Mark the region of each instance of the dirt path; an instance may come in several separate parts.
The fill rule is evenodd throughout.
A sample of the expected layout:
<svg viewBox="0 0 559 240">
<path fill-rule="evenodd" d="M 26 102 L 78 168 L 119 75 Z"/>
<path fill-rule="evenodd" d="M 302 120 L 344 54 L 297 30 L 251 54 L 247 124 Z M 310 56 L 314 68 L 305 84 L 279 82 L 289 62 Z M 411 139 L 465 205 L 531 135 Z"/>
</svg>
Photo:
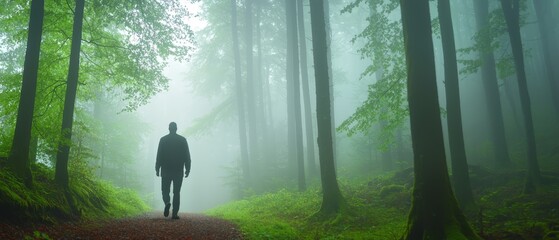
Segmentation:
<svg viewBox="0 0 559 240">
<path fill-rule="evenodd" d="M 24 229 L 20 229 L 16 227 L 7 225 L 0 225 L 0 238 L 5 239 L 21 239 L 25 236 L 32 236 L 35 230 L 45 233 L 52 239 L 230 239 L 234 240 L 239 239 L 243 239 L 239 229 L 231 223 L 224 220 L 198 214 L 190 214 L 186 213 L 178 214 L 182 219 L 174 220 L 163 217 L 162 213 L 156 212 L 143 215 L 138 217 L 98 222 L 72 223 L 67 223 L 54 226 L 39 226 L 32 229 L 28 228 Z"/>
</svg>

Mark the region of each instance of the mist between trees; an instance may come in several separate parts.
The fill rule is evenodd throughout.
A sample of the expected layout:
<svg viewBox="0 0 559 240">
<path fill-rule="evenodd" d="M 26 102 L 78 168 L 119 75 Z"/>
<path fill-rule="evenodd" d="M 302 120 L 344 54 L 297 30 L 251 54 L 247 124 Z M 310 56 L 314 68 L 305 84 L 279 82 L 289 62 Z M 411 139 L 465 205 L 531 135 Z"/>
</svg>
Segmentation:
<svg viewBox="0 0 559 240">
<path fill-rule="evenodd" d="M 558 2 L 537 0 L 465 1 L 368 0 L 308 1 L 234 0 L 174 1 L 82 1 L 3 1 L 0 11 L 0 124 L 0 154 L 3 158 L 2 166 L 10 166 L 28 187 L 34 186 L 31 168 L 39 164 L 53 170 L 56 183 L 66 187 L 82 175 L 109 181 L 115 186 L 133 189 L 149 205 L 156 209 L 162 208 L 160 182 L 153 171 L 158 140 L 166 134 L 169 122 L 177 122 L 179 133 L 188 139 L 192 160 L 191 174 L 182 187 L 183 211 L 201 212 L 229 202 L 287 189 L 294 191 L 321 188 L 322 201 L 319 213 L 326 215 L 342 211 L 348 203 L 340 190 L 338 181 L 361 182 L 413 168 L 415 179 L 407 186 L 413 194 L 406 238 L 412 239 L 424 233 L 436 237 L 442 235 L 443 218 L 454 218 L 467 238 L 479 238 L 470 228 L 461 211 L 477 204 L 469 174 L 476 168 L 491 171 L 520 171 L 524 173 L 523 194 L 537 193 L 548 171 L 557 172 L 559 125 L 559 69 L 553 65 L 559 61 Z M 414 222 L 413 218 L 435 210 L 439 205 L 446 216 L 438 216 L 429 224 Z"/>
</svg>

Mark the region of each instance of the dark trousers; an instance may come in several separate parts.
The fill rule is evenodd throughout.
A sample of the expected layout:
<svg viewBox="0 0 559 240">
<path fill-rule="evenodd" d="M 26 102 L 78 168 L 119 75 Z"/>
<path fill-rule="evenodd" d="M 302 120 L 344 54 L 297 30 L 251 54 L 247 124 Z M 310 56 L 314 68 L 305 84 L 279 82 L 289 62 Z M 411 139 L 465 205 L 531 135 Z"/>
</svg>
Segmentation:
<svg viewBox="0 0 559 240">
<path fill-rule="evenodd" d="M 179 176 L 168 176 L 162 177 L 162 187 L 161 185 L 162 190 L 162 194 L 164 203 L 166 204 L 170 203 L 170 191 L 171 181 L 173 184 L 173 200 L 172 204 L 173 208 L 173 215 L 176 215 L 178 213 L 180 205 L 180 191 L 182 184 L 183 180 L 182 175 L 177 175 Z"/>
</svg>

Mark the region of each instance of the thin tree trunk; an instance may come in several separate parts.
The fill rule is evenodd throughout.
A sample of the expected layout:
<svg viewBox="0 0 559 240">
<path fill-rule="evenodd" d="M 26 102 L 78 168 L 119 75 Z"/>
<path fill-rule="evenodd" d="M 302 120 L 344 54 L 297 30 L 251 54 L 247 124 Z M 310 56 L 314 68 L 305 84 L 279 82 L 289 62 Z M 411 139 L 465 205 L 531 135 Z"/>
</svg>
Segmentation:
<svg viewBox="0 0 559 240">
<path fill-rule="evenodd" d="M 33 183 L 32 174 L 30 168 L 29 150 L 30 146 L 33 116 L 37 81 L 42 33 L 44 10 L 44 0 L 32 0 L 31 5 L 27 45 L 24 63 L 21 91 L 14 136 L 8 160 L 16 175 L 22 178 L 24 183 L 28 187 L 32 187 Z"/>
<path fill-rule="evenodd" d="M 241 166 L 243 177 L 243 184 L 248 185 L 250 177 L 250 170 L 249 157 L 247 145 L 247 135 L 245 115 L 244 96 L 241 72 L 239 42 L 237 23 L 238 23 L 237 16 L 237 9 L 236 0 L 231 0 L 231 18 L 232 16 L 231 25 L 232 33 L 233 47 L 235 70 L 235 79 L 236 97 L 238 116 L 238 121 L 240 144 L 241 162 Z"/>
<path fill-rule="evenodd" d="M 331 117 L 332 139 L 333 144 L 332 144 L 334 160 L 334 164 L 337 166 L 338 153 L 337 148 L 336 138 L 335 111 L 334 88 L 333 77 L 332 64 L 331 41 L 331 27 L 329 13 L 330 13 L 329 6 L 329 1 L 325 1 L 323 4 L 324 10 L 326 33 L 327 54 L 328 68 L 329 75 L 330 101 L 330 106 L 331 110 L 330 111 Z"/>
<path fill-rule="evenodd" d="M 510 163 L 510 159 L 506 140 L 504 126 L 501 103 L 498 86 L 496 68 L 493 52 L 490 46 L 490 40 L 487 38 L 483 38 L 483 48 L 480 53 L 482 63 L 481 70 L 488 110 L 492 141 L 494 143 L 495 165 L 497 167 L 505 167 Z M 488 0 L 473 0 L 476 18 L 476 23 L 478 31 L 489 27 Z"/>
<path fill-rule="evenodd" d="M 534 192 L 536 187 L 539 183 L 540 179 L 540 173 L 538 161 L 535 137 L 530 100 L 525 72 L 523 50 L 520 32 L 519 17 L 520 0 L 501 0 L 501 3 L 507 25 L 516 70 L 519 89 L 519 93 L 523 114 L 527 144 L 527 158 L 528 170 L 526 184 L 524 190 L 525 193 L 530 193 Z"/>
<path fill-rule="evenodd" d="M 268 80 L 263 77 L 262 48 L 262 41 L 261 26 L 262 22 L 261 20 L 262 6 L 262 1 L 257 1 L 255 5 L 256 9 L 256 17 L 255 24 L 257 56 L 256 65 L 256 76 L 255 80 L 256 84 L 256 92 L 255 96 L 257 101 L 257 117 L 258 131 L 259 135 L 258 138 L 261 143 L 258 150 L 260 155 L 262 159 L 269 159 L 271 155 L 265 150 L 266 146 L 270 144 L 270 136 L 269 131 L 266 125 L 267 120 L 265 111 L 266 103 L 264 93 L 264 84 L 265 80 Z M 261 165 L 267 164 L 263 160 Z"/>
<path fill-rule="evenodd" d="M 403 27 L 408 79 L 407 83 L 411 130 L 414 155 L 414 171 L 415 175 L 411 210 L 409 214 L 407 230 L 404 239 L 480 239 L 473 231 L 467 222 L 460 209 L 452 192 L 446 165 L 444 144 L 437 93 L 435 65 L 429 8 L 429 0 L 401 0 L 401 12 Z"/>
<path fill-rule="evenodd" d="M 249 145 L 248 148 L 250 156 L 253 165 L 254 167 L 258 158 L 257 154 L 259 149 L 257 137 L 258 136 L 257 129 L 256 115 L 255 82 L 254 75 L 253 52 L 253 27 L 252 14 L 253 16 L 252 7 L 252 0 L 246 0 L 245 18 L 245 22 L 246 64 L 246 68 L 247 88 L 246 86 L 247 94 L 247 100 L 248 132 L 248 141 Z"/>
<path fill-rule="evenodd" d="M 291 30 L 292 24 L 290 23 L 294 17 L 289 10 L 290 0 L 285 0 L 286 18 L 286 86 L 287 108 L 287 133 L 288 155 L 288 173 L 290 177 L 295 178 L 297 171 L 297 153 L 296 134 L 294 102 L 294 88 L 293 84 L 294 82 L 293 77 L 297 75 L 293 73 L 297 65 L 293 64 L 295 58 L 297 57 L 292 50 L 294 44 L 292 40 L 296 31 Z"/>
<path fill-rule="evenodd" d="M 80 54 L 82 34 L 82 25 L 83 21 L 85 0 L 76 0 L 76 4 L 74 14 L 74 19 L 72 37 L 72 41 L 67 82 L 67 86 L 64 105 L 62 124 L 62 138 L 58 148 L 55 175 L 55 180 L 60 186 L 67 187 L 69 183 L 68 176 L 68 161 L 72 135 L 72 130 L 74 110 L 79 74 Z"/>
<path fill-rule="evenodd" d="M 452 23 L 452 19 L 449 0 L 438 0 L 438 11 L 440 22 L 440 27 L 444 59 L 445 88 L 446 98 L 448 134 L 451 158 L 452 179 L 453 179 L 455 195 L 461 207 L 471 206 L 475 203 L 470 183 L 469 172 L 464 144 L 460 100 L 460 93 L 458 77 L 458 73 L 454 35 Z"/>
<path fill-rule="evenodd" d="M 536 14 L 538 21 L 538 25 L 541 37 L 541 51 L 544 57 L 545 66 L 548 80 L 549 84 L 549 88 L 552 99 L 553 105 L 555 109 L 556 116 L 559 116 L 559 74 L 555 67 L 557 62 L 552 55 L 552 37 L 550 33 L 552 30 L 551 25 L 553 24 L 550 20 L 552 12 L 552 8 L 549 4 L 549 1 L 543 0 L 534 0 L 533 3 L 535 8 Z"/>
<path fill-rule="evenodd" d="M 314 132 L 312 120 L 310 97 L 310 92 L 308 72 L 306 38 L 304 20 L 304 15 L 303 0 L 297 0 L 297 15 L 299 35 L 300 54 L 300 62 L 302 85 L 302 91 L 304 109 L 306 144 L 307 160 L 309 173 L 313 177 L 317 174 L 316 170 L 315 159 L 315 155 Z"/>
<path fill-rule="evenodd" d="M 297 27 L 297 15 L 296 2 L 292 0 L 288 0 L 286 5 L 287 19 L 287 31 L 290 32 L 288 40 L 288 51 L 290 51 L 292 56 L 292 60 L 290 63 L 292 66 L 291 77 L 289 79 L 293 82 L 291 90 L 293 99 L 292 103 L 293 105 L 293 117 L 295 129 L 294 141 L 296 150 L 295 154 L 297 166 L 298 178 L 298 185 L 299 191 L 304 191 L 306 188 L 305 178 L 304 159 L 302 136 L 301 107 L 300 99 L 301 93 L 300 95 L 299 66 L 299 55 Z"/>
<path fill-rule="evenodd" d="M 333 140 L 331 113 L 330 80 L 330 76 L 328 62 L 328 48 L 326 38 L 326 30 L 324 1 L 320 0 L 310 0 L 311 19 L 313 52 L 316 90 L 318 140 L 320 169 L 323 194 L 322 203 L 319 214 L 327 215 L 334 214 L 340 211 L 344 204 L 344 200 L 341 194 L 336 177 L 336 173 L 334 161 Z"/>
</svg>

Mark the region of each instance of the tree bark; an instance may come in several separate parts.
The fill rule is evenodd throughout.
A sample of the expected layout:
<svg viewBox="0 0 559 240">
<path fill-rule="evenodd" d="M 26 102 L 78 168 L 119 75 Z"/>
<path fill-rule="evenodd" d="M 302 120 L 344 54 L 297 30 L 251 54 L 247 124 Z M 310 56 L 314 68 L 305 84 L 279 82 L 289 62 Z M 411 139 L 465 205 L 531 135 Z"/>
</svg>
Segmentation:
<svg viewBox="0 0 559 240">
<path fill-rule="evenodd" d="M 67 85 L 64 106 L 62 124 L 62 138 L 58 148 L 55 175 L 55 182 L 63 187 L 68 187 L 69 182 L 68 175 L 68 161 L 72 135 L 72 130 L 74 109 L 76 97 L 79 73 L 80 55 L 84 10 L 85 0 L 76 0 L 72 37 L 71 50 L 69 64 L 69 70 L 67 80 Z"/>
<path fill-rule="evenodd" d="M 234 59 L 235 71 L 235 83 L 238 118 L 239 137 L 240 139 L 241 167 L 244 180 L 243 184 L 248 185 L 250 177 L 250 170 L 249 157 L 247 145 L 247 135 L 245 113 L 244 96 L 241 72 L 239 41 L 237 23 L 238 23 L 237 14 L 237 9 L 236 0 L 231 0 L 231 23 L 233 46 Z"/>
<path fill-rule="evenodd" d="M 302 91 L 304 109 L 305 129 L 306 134 L 307 157 L 308 169 L 311 176 L 316 176 L 315 154 L 314 133 L 312 119 L 310 97 L 310 93 L 308 72 L 307 55 L 306 38 L 304 20 L 304 15 L 303 0 L 297 0 L 297 15 L 299 35 L 300 55 L 300 62 L 302 86 Z"/>
<path fill-rule="evenodd" d="M 310 0 L 312 37 L 315 78 L 316 92 L 317 114 L 318 142 L 321 179 L 323 193 L 322 204 L 319 213 L 325 215 L 334 214 L 340 211 L 344 202 L 337 181 L 334 161 L 333 142 L 332 143 L 333 136 L 331 118 L 330 76 L 327 53 L 326 29 L 324 5 L 324 1 L 320 0 Z"/>
<path fill-rule="evenodd" d="M 409 214 L 407 231 L 404 239 L 463 239 L 480 239 L 473 231 L 467 222 L 460 209 L 452 192 L 446 165 L 444 144 L 437 92 L 435 66 L 430 17 L 428 0 L 401 0 L 401 12 L 403 27 L 408 79 L 407 83 L 414 162 L 414 171 L 415 175 L 411 210 Z"/>
<path fill-rule="evenodd" d="M 447 119 L 449 144 L 451 157 L 452 180 L 453 180 L 456 197 L 461 207 L 473 206 L 474 202 L 473 194 L 470 183 L 469 172 L 464 144 L 460 100 L 460 94 L 454 34 L 454 30 L 452 24 L 452 19 L 449 0 L 438 0 L 438 10 L 444 59 L 445 88 L 446 96 Z"/>
<path fill-rule="evenodd" d="M 22 82 L 22 87 L 21 91 L 14 136 L 8 161 L 17 176 L 22 177 L 24 184 L 28 187 L 32 187 L 33 181 L 29 160 L 32 125 L 34 108 L 38 73 L 39 61 L 44 12 L 44 0 L 32 0 L 31 5 L 27 45 L 24 63 Z"/>
<path fill-rule="evenodd" d="M 485 95 L 487 103 L 489 120 L 490 124 L 492 141 L 494 144 L 494 161 L 495 167 L 505 167 L 510 163 L 510 159 L 505 134 L 501 102 L 500 97 L 494 56 L 490 44 L 490 39 L 484 38 L 482 43 L 483 49 L 480 50 L 480 55 L 482 63 L 481 68 L 482 80 L 484 85 Z M 484 0 L 473 0 L 476 19 L 477 30 L 479 31 L 489 27 L 488 1 Z"/>
<path fill-rule="evenodd" d="M 501 0 L 501 4 L 504 13 L 509 35 L 517 77 L 520 98 L 523 115 L 525 132 L 527 143 L 527 158 L 528 170 L 524 192 L 526 193 L 530 193 L 534 192 L 536 187 L 540 181 L 540 173 L 538 161 L 535 137 L 530 100 L 527 84 L 524 61 L 522 42 L 520 33 L 519 16 L 520 0 Z"/>
</svg>

